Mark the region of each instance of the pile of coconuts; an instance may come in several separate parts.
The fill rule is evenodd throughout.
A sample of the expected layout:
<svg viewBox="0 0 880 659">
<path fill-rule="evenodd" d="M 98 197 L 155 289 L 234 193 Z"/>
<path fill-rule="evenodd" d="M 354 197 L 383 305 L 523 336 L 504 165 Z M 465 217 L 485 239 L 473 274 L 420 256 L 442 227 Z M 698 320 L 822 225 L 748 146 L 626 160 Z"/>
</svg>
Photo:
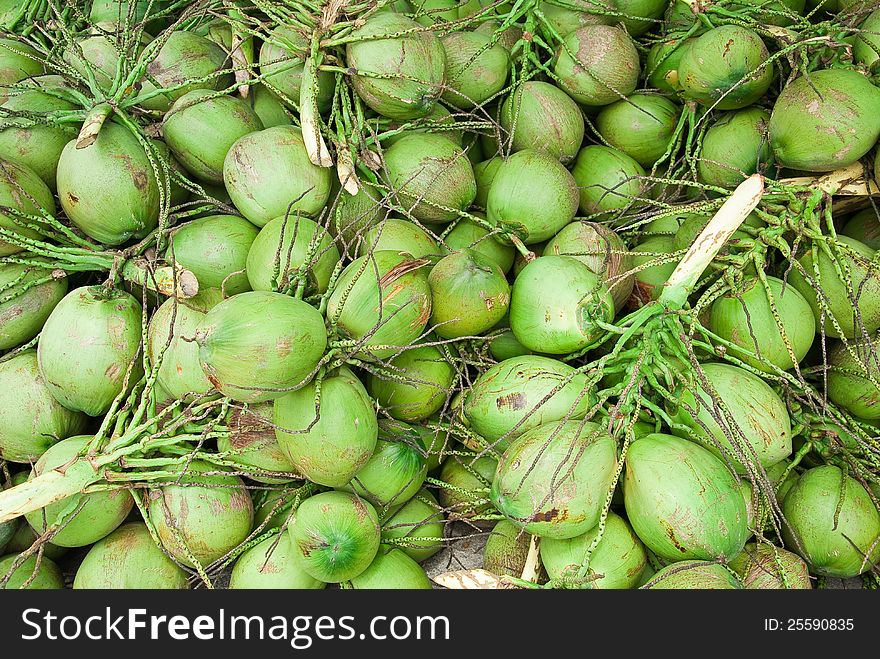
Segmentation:
<svg viewBox="0 0 880 659">
<path fill-rule="evenodd" d="M 880 586 L 880 14 L 873 0 L 423 0 L 330 0 L 304 5 L 224 0 L 24 0 L 0 11 L 0 588 L 429 588 L 456 583 L 446 571 L 461 536 L 486 540 L 480 583 L 522 588 L 812 589 L 849 579 L 867 588 Z"/>
</svg>

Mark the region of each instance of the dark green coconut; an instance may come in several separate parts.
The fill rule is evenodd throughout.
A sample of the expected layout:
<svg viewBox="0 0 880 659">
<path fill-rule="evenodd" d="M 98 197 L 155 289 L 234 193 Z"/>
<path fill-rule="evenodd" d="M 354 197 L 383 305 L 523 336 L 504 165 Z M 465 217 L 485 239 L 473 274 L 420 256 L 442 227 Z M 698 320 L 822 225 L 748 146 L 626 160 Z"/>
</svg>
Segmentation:
<svg viewBox="0 0 880 659">
<path fill-rule="evenodd" d="M 701 35 L 687 48 L 678 66 L 679 81 L 685 98 L 719 110 L 729 110 L 743 108 L 759 100 L 768 90 L 773 80 L 774 72 L 772 63 L 767 63 L 769 51 L 759 35 L 752 30 L 736 25 L 722 25 Z"/>
<path fill-rule="evenodd" d="M 380 529 L 378 515 L 371 504 L 353 494 L 332 491 L 315 495 L 304 501 L 297 510 L 292 524 L 288 527 L 293 553 L 294 564 L 314 578 L 327 583 L 337 583 L 355 578 L 368 568 L 378 552 L 380 541 Z"/>
<path fill-rule="evenodd" d="M 754 107 L 725 115 L 709 128 L 704 136 L 698 166 L 699 178 L 705 183 L 721 187 L 734 188 L 751 174 L 765 171 L 774 160 L 767 133 L 770 115 L 765 109 Z"/>
<path fill-rule="evenodd" d="M 595 124 L 601 136 L 612 146 L 627 154 L 647 169 L 651 167 L 666 152 L 679 120 L 681 108 L 666 97 L 647 93 L 636 93 L 624 100 L 618 101 L 602 109 L 596 119 Z"/>
<path fill-rule="evenodd" d="M 442 408 L 446 403 L 456 378 L 456 372 L 454 367 L 437 346 L 429 345 L 410 347 L 391 360 L 384 374 L 371 373 L 366 382 L 370 393 L 391 417 L 404 421 L 419 421 L 427 418 Z"/>
</svg>

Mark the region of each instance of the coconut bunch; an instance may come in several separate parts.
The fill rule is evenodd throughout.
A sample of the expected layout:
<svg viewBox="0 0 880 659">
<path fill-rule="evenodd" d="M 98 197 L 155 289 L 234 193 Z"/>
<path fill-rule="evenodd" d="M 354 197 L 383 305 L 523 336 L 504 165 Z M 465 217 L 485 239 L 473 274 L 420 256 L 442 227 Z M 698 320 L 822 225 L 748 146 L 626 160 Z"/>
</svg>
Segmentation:
<svg viewBox="0 0 880 659">
<path fill-rule="evenodd" d="M 74 587 L 210 587 L 231 567 L 231 587 L 429 587 L 422 563 L 447 544 L 453 526 L 489 535 L 485 572 L 437 578 L 443 583 L 596 588 L 811 587 L 810 578 L 872 576 L 878 555 L 878 449 L 871 405 L 880 379 L 873 366 L 875 266 L 872 152 L 880 134 L 871 8 L 721 1 L 696 12 L 688 3 L 616 2 L 444 3 L 106 2 L 43 6 L 31 31 L 10 22 L 0 152 L 7 184 L 0 222 L 0 283 L 2 408 L 13 415 L 0 440 L 10 488 L 0 495 L 0 522 L 8 540 L 7 583 L 60 585 L 54 561 L 68 548 L 88 548 Z"/>
</svg>

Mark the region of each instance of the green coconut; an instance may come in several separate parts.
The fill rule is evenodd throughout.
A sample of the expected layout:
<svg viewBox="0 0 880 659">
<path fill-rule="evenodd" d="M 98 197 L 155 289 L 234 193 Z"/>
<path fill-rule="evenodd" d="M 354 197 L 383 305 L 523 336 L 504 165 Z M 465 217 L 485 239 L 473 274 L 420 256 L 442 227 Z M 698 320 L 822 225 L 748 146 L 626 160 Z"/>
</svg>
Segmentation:
<svg viewBox="0 0 880 659">
<path fill-rule="evenodd" d="M 171 241 L 166 253 L 166 262 L 174 261 L 188 270 L 197 278 L 200 288 L 217 288 L 227 297 L 251 290 L 246 270 L 246 264 L 249 251 L 259 232 L 255 226 L 243 218 L 230 215 L 211 215 L 192 220 L 181 225 L 171 232 Z"/>
<path fill-rule="evenodd" d="M 309 575 L 296 563 L 290 537 L 286 532 L 280 535 L 268 537 L 244 552 L 237 560 L 232 570 L 229 585 L 229 589 L 283 589 L 288 590 L 311 589 L 322 589 L 327 585 Z"/>
<path fill-rule="evenodd" d="M 142 330 L 141 303 L 126 292 L 101 286 L 80 287 L 68 293 L 53 310 L 42 329 L 37 351 L 40 371 L 52 395 L 68 409 L 84 412 L 91 416 L 100 416 L 109 409 L 114 399 L 137 381 L 142 371 L 140 356 Z"/>
<path fill-rule="evenodd" d="M 645 70 L 648 84 L 666 94 L 675 94 L 681 90 L 680 77 L 678 69 L 683 56 L 694 40 L 693 38 L 683 40 L 678 38 L 655 43 L 648 52 Z"/>
<path fill-rule="evenodd" d="M 387 433 L 380 430 L 374 452 L 353 477 L 348 485 L 343 488 L 365 498 L 384 511 L 403 504 L 414 496 L 422 486 L 427 473 L 427 463 L 425 459 L 425 449 L 420 440 L 416 438 L 404 437 L 397 433 Z"/>
<path fill-rule="evenodd" d="M 0 350 L 8 350 L 29 341 L 38 334 L 54 308 L 67 292 L 67 280 L 64 273 L 59 271 L 52 272 L 41 268 L 13 263 L 0 264 Z"/>
<path fill-rule="evenodd" d="M 835 345 L 828 356 L 827 391 L 828 397 L 837 405 L 859 418 L 869 420 L 880 419 L 880 387 L 873 383 L 880 381 L 880 362 L 878 362 L 878 350 L 880 339 L 874 338 L 870 341 L 858 341 L 847 344 L 841 342 Z"/>
<path fill-rule="evenodd" d="M 492 181 L 487 198 L 487 219 L 501 230 L 515 234 L 528 246 L 549 239 L 573 219 L 578 207 L 579 199 L 577 184 L 569 171 L 555 158 L 539 151 L 523 150 L 515 153 L 501 163 Z"/>
<path fill-rule="evenodd" d="M 289 213 L 300 213 L 311 216 L 318 215 L 330 197 L 332 173 L 330 169 L 312 164 L 307 153 L 300 127 L 283 125 L 252 132 L 238 139 L 227 152 L 223 168 L 223 179 L 227 192 L 238 210 L 255 225 L 262 227 L 271 220 Z"/>
<path fill-rule="evenodd" d="M 767 92 L 774 78 L 773 63 L 768 63 L 769 51 L 759 35 L 752 30 L 736 25 L 724 25 L 712 29 L 698 37 L 686 50 L 678 66 L 679 81 L 685 98 L 714 109 L 729 110 L 743 108 L 757 101 Z"/>
<path fill-rule="evenodd" d="M 370 252 L 387 251 L 403 252 L 417 259 L 439 254 L 441 250 L 436 241 L 428 232 L 417 224 L 409 220 L 396 218 L 388 218 L 364 232 L 358 245 L 357 254 L 362 257 L 367 256 Z"/>
<path fill-rule="evenodd" d="M 351 83 L 358 96 L 371 108 L 379 114 L 395 120 L 404 120 L 425 116 L 431 109 L 443 91 L 446 80 L 446 57 L 442 43 L 433 32 L 421 28 L 419 24 L 403 15 L 389 12 L 380 12 L 374 14 L 349 35 L 350 39 L 346 46 L 346 65 L 358 73 L 351 77 Z M 403 36 L 390 37 L 401 32 L 407 32 Z"/>
<path fill-rule="evenodd" d="M 852 238 L 861 242 L 873 250 L 880 249 L 880 218 L 878 218 L 878 212 L 873 208 L 867 208 L 853 215 L 846 223 L 840 231 L 840 234 Z M 880 158 L 876 160 L 880 164 Z"/>
<path fill-rule="evenodd" d="M 444 237 L 442 251 L 446 253 L 467 250 L 471 250 L 491 260 L 505 273 L 509 271 L 514 262 L 515 248 L 511 245 L 503 243 L 496 239 L 494 233 L 477 222 L 467 219 L 460 219 L 455 225 Z M 481 213 L 475 215 L 484 219 Z"/>
<path fill-rule="evenodd" d="M 22 41 L 10 38 L 1 38 L 0 43 L 0 103 L 5 103 L 9 97 L 2 88 L 12 86 L 32 76 L 38 76 L 44 73 L 44 67 L 39 53 L 33 48 Z"/>
<path fill-rule="evenodd" d="M 377 418 L 373 403 L 363 385 L 349 369 L 343 368 L 320 381 L 320 399 L 317 398 L 317 383 L 313 382 L 275 400 L 273 419 L 278 443 L 286 456 L 302 475 L 313 482 L 330 487 L 342 487 L 367 463 L 375 448 L 378 434 Z"/>
<path fill-rule="evenodd" d="M 73 584 L 73 589 L 188 589 L 188 574 L 165 554 L 152 538 L 146 525 L 141 522 L 132 522 L 121 526 L 91 547 L 76 572 Z"/>
<path fill-rule="evenodd" d="M 262 123 L 265 128 L 291 124 L 291 117 L 280 98 L 276 94 L 266 87 L 261 84 L 251 85 L 249 96 L 252 108 Z"/>
<path fill-rule="evenodd" d="M 613 217 L 619 213 L 638 208 L 641 204 L 640 199 L 647 198 L 649 185 L 643 178 L 646 172 L 639 163 L 628 155 L 619 150 L 601 145 L 589 145 L 580 151 L 572 169 L 572 174 L 578 186 L 580 202 L 579 207 L 581 212 L 587 215 L 600 214 L 605 217 Z"/>
<path fill-rule="evenodd" d="M 777 162 L 782 167 L 813 172 L 831 171 L 854 163 L 866 154 L 880 138 L 880 89 L 861 73 L 853 70 L 835 68 L 816 71 L 788 83 L 775 102 L 769 125 L 770 142 Z"/>
<path fill-rule="evenodd" d="M 187 93 L 179 98 L 166 114 L 163 123 L 163 134 L 166 142 L 175 156 L 187 171 L 198 179 L 217 184 L 224 182 L 224 161 L 231 148 L 241 137 L 263 129 L 263 124 L 249 104 L 237 96 L 219 95 L 209 90 L 199 89 Z"/>
<path fill-rule="evenodd" d="M 0 228 L 13 231 L 25 238 L 37 239 L 41 237 L 39 232 L 31 228 L 22 227 L 20 223 L 34 224 L 34 219 L 21 215 L 42 217 L 43 213 L 55 214 L 55 203 L 52 192 L 38 175 L 27 166 L 10 160 L 0 159 L 0 207 L 7 208 L 14 212 L 0 213 Z M 20 245 L 0 240 L 0 258 L 17 253 L 23 249 Z"/>
<path fill-rule="evenodd" d="M 598 424 L 585 421 L 560 421 L 533 428 L 512 441 L 504 453 L 492 484 L 491 499 L 495 508 L 511 521 L 533 534 L 542 537 L 562 539 L 580 535 L 596 525 L 602 512 L 608 492 L 612 488 L 617 467 L 617 444 Z"/>
<path fill-rule="evenodd" d="M 437 499 L 450 520 L 466 519 L 483 514 L 492 509 L 492 503 L 489 498 L 489 492 L 497 470 L 498 460 L 488 455 L 478 457 L 474 454 L 470 455 L 451 455 L 443 463 L 438 479 L 450 487 L 440 487 Z"/>
<path fill-rule="evenodd" d="M 664 285 L 678 264 L 678 259 L 668 257 L 675 252 L 675 237 L 666 235 L 655 235 L 639 243 L 631 252 L 635 281 L 634 294 L 642 304 L 658 299 Z"/>
<path fill-rule="evenodd" d="M 786 547 L 800 555 L 810 566 L 811 572 L 816 575 L 846 578 L 853 577 L 870 569 L 880 558 L 880 512 L 863 485 L 833 465 L 823 465 L 804 472 L 785 497 L 782 508 L 786 522 L 782 529 Z"/>
<path fill-rule="evenodd" d="M 865 18 L 859 27 L 860 32 L 856 37 L 853 46 L 853 56 L 855 61 L 867 67 L 869 71 L 876 71 L 880 65 L 880 34 L 880 9 L 877 9 Z"/>
<path fill-rule="evenodd" d="M 132 496 L 127 489 L 111 489 L 84 494 L 75 494 L 42 508 L 26 513 L 25 517 L 28 523 L 39 534 L 43 534 L 49 526 L 60 525 L 60 530 L 50 539 L 54 545 L 66 547 L 82 547 L 93 543 L 108 535 L 122 523 L 134 505 Z M 68 464 L 86 450 L 87 445 L 94 438 L 89 435 L 78 435 L 62 440 L 47 449 L 33 467 L 31 478 L 35 478 L 62 467 L 75 479 L 80 472 L 94 473 L 94 468 L 81 462 L 72 467 Z"/>
<path fill-rule="evenodd" d="M 459 2 L 456 0 L 412 0 L 411 5 L 411 9 L 406 13 L 415 13 L 415 19 L 419 24 L 431 28 L 434 24 L 457 19 L 459 15 Z"/>
<path fill-rule="evenodd" d="M 306 294 L 322 293 L 326 291 L 335 267 L 340 259 L 339 252 L 327 230 L 310 219 L 296 216 L 283 216 L 270 221 L 261 228 L 250 246 L 245 259 L 247 280 L 253 290 L 282 292 L 296 290 L 300 269 L 305 268 Z"/>
<path fill-rule="evenodd" d="M 476 379 L 465 397 L 463 411 L 473 431 L 501 451 L 515 438 L 533 428 L 564 419 L 583 419 L 593 403 L 593 394 L 587 387 L 587 377 L 567 364 L 551 358 L 535 355 L 526 355 L 505 360 L 491 367 Z"/>
<path fill-rule="evenodd" d="M 142 145 L 128 127 L 108 121 L 101 129 L 95 142 L 87 148 L 77 149 L 75 140 L 70 141 L 62 150 L 57 170 L 57 189 L 61 205 L 70 221 L 90 237 L 109 245 L 119 245 L 144 236 L 157 227 L 159 211 L 159 189 L 156 174 Z"/>
<path fill-rule="evenodd" d="M 600 15 L 604 22 L 615 23 L 621 22 L 632 36 L 638 36 L 657 27 L 668 5 L 668 0 L 600 0 L 602 4 L 607 6 L 609 10 L 618 12 L 620 15 Z M 595 7 L 595 0 L 591 0 L 591 5 Z"/>
<path fill-rule="evenodd" d="M 729 562 L 728 567 L 738 574 L 746 589 L 812 589 L 807 564 L 797 555 L 768 543 L 747 543 L 743 552 Z"/>
<path fill-rule="evenodd" d="M 444 524 L 443 512 L 433 495 L 428 490 L 422 489 L 403 505 L 383 518 L 381 532 L 381 542 L 396 546 L 416 561 L 421 562 L 438 553 L 443 548 Z"/>
<path fill-rule="evenodd" d="M 521 527 L 506 519 L 502 519 L 495 524 L 487 538 L 483 553 L 483 559 L 482 568 L 496 575 L 507 575 L 519 578 L 525 569 L 532 536 L 524 531 Z"/>
<path fill-rule="evenodd" d="M 565 36 L 564 41 L 557 51 L 553 67 L 554 77 L 561 89 L 579 103 L 588 106 L 605 106 L 631 94 L 637 87 L 640 73 L 639 56 L 632 40 L 625 30 L 618 27 L 602 25 L 588 25 L 577 29 Z"/>
<path fill-rule="evenodd" d="M 584 118 L 576 102 L 558 87 L 542 81 L 532 80 L 521 84 L 506 98 L 501 107 L 501 126 L 506 135 L 505 142 L 512 152 L 529 149 L 545 152 L 566 164 L 576 157 L 584 136 Z"/>
<path fill-rule="evenodd" d="M 398 352 L 400 347 L 408 346 L 421 336 L 431 314 L 431 296 L 425 266 L 427 261 L 413 258 L 404 252 L 381 250 L 356 259 L 343 270 L 329 299 L 327 307 L 327 317 L 344 336 L 362 341 L 357 354 L 383 359 L 389 358 Z"/>
<path fill-rule="evenodd" d="M 791 423 L 786 405 L 767 383 L 745 369 L 725 363 L 708 363 L 701 366 L 703 375 L 715 392 L 716 398 L 710 395 L 701 382 L 680 386 L 676 402 L 668 405 L 671 419 L 685 428 L 673 428 L 673 432 L 700 442 L 712 452 L 730 462 L 739 474 L 752 473 L 758 463 L 764 467 L 769 467 L 788 457 L 792 451 L 792 438 Z M 730 415 L 722 417 L 717 408 L 718 400 L 722 401 Z"/>
<path fill-rule="evenodd" d="M 672 561 L 691 559 L 711 560 L 733 558 L 741 552 L 749 535 L 746 505 L 740 493 L 737 481 L 724 463 L 711 452 L 695 443 L 666 434 L 650 434 L 640 438 L 630 446 L 625 459 L 624 502 L 629 522 L 643 543 L 659 557 Z"/>
<path fill-rule="evenodd" d="M 248 537 L 253 525 L 253 504 L 242 479 L 235 475 L 223 473 L 222 469 L 208 462 L 194 460 L 182 465 L 176 465 L 166 469 L 175 473 L 166 483 L 151 482 L 148 492 L 148 507 L 149 517 L 164 548 L 178 562 L 189 567 L 195 567 L 194 560 L 205 567 L 224 557 Z"/>
<path fill-rule="evenodd" d="M 351 195 L 340 189 L 331 196 L 330 203 L 332 204 L 330 230 L 351 252 L 352 246 L 363 232 L 379 223 L 386 217 L 388 212 L 380 203 L 383 195 L 362 184 L 355 195 Z"/>
<path fill-rule="evenodd" d="M 199 347 L 199 360 L 207 378 L 216 389 L 240 402 L 253 403 L 274 400 L 294 388 L 303 386 L 313 375 L 327 345 L 327 337 L 323 317 L 315 308 L 300 300 L 278 293 L 263 291 L 250 291 L 226 299 L 209 310 L 195 332 L 195 340 Z"/>
<path fill-rule="evenodd" d="M 447 339 L 479 335 L 497 324 L 506 314 L 511 297 L 510 287 L 501 268 L 487 256 L 472 250 L 461 250 L 444 257 L 431 270 L 428 280 L 431 289 L 432 311 L 430 322 L 436 334 Z"/>
<path fill-rule="evenodd" d="M 291 541 L 294 564 L 314 578 L 325 583 L 337 583 L 355 578 L 369 567 L 378 552 L 380 541 L 380 529 L 378 515 L 372 505 L 354 494 L 331 491 L 315 495 L 302 502 L 296 512 L 294 521 L 288 528 Z"/>
<path fill-rule="evenodd" d="M 613 298 L 615 310 L 621 310 L 631 295 L 636 277 L 630 272 L 633 268 L 632 260 L 622 239 L 615 232 L 601 224 L 577 221 L 568 225 L 548 241 L 544 249 L 544 255 L 560 255 L 573 257 L 585 265 L 601 279 Z"/>
<path fill-rule="evenodd" d="M 496 330 L 501 330 L 489 342 L 489 350 L 493 357 L 499 362 L 516 357 L 534 354 L 531 350 L 522 345 L 509 327 L 509 323 L 505 320 L 505 327 L 500 327 L 496 326 Z"/>
<path fill-rule="evenodd" d="M 384 131 L 380 138 L 383 147 L 387 149 L 404 137 L 413 134 L 434 134 L 445 138 L 464 149 L 464 136 L 462 132 L 457 126 L 456 117 L 446 108 L 438 103 L 432 107 L 430 112 L 423 117 L 404 121 L 388 121 L 380 118 L 376 119 L 379 131 Z M 474 139 L 476 135 L 468 132 L 468 139 Z M 472 159 L 471 153 L 467 156 Z"/>
<path fill-rule="evenodd" d="M 86 417 L 82 413 L 71 411 L 61 405 L 54 397 L 39 371 L 36 350 L 26 350 L 0 363 L 0 409 L 4 409 L 4 419 L 0 431 L 0 458 L 12 462 L 28 464 L 34 462 L 51 446 L 59 440 L 78 434 L 86 427 Z"/>
<path fill-rule="evenodd" d="M 251 491 L 254 510 L 254 528 L 265 532 L 275 529 L 280 529 L 285 525 L 292 510 L 298 505 L 300 500 L 310 495 L 309 486 L 302 481 L 296 481 L 287 483 L 280 487 L 268 489 L 256 489 Z"/>
<path fill-rule="evenodd" d="M 456 371 L 450 361 L 438 347 L 431 345 L 423 345 L 407 349 L 389 361 L 388 366 L 383 373 L 371 373 L 367 380 L 367 388 L 370 394 L 391 417 L 404 421 L 419 421 L 427 418 L 442 408 L 446 402 L 456 378 Z"/>
<path fill-rule="evenodd" d="M 406 134 L 384 152 L 385 172 L 389 184 L 396 192 L 396 199 L 399 206 L 418 220 L 428 223 L 449 222 L 458 216 L 457 211 L 466 210 L 474 201 L 476 194 L 476 186 L 472 165 L 462 149 L 440 134 Z"/>
<path fill-rule="evenodd" d="M 431 582 L 423 568 L 412 558 L 400 549 L 383 545 L 379 549 L 375 557 L 369 566 L 357 576 L 350 580 L 350 586 L 355 589 L 400 589 L 411 590 L 432 588 Z"/>
<path fill-rule="evenodd" d="M 614 317 L 614 300 L 602 278 L 575 257 L 567 256 L 545 255 L 530 262 L 517 277 L 512 288 L 510 303 L 510 326 L 517 339 L 526 347 L 534 351 L 552 354 L 569 354 L 587 347 L 599 337 L 603 331 L 596 321 L 611 322 Z"/>
<path fill-rule="evenodd" d="M 602 109 L 596 118 L 595 124 L 600 135 L 611 146 L 627 154 L 647 169 L 663 156 L 676 129 L 681 111 L 680 107 L 666 97 L 647 93 L 637 93 L 614 103 Z"/>
<path fill-rule="evenodd" d="M 477 190 L 477 194 L 474 201 L 474 205 L 484 210 L 487 208 L 489 191 L 496 175 L 498 170 L 504 161 L 501 157 L 495 157 L 478 163 L 473 166 L 474 173 Z"/>
<path fill-rule="evenodd" d="M 507 50 L 497 42 L 493 44 L 491 35 L 478 32 L 449 32 L 441 41 L 445 52 L 447 85 L 442 95 L 443 101 L 459 109 L 467 110 L 483 104 L 502 90 L 505 86 L 510 68 L 510 58 Z"/>
<path fill-rule="evenodd" d="M 768 276 L 766 286 L 756 277 L 745 280 L 740 288 L 717 299 L 711 306 L 710 327 L 715 334 L 743 348 L 744 350 L 731 349 L 730 353 L 754 367 L 769 373 L 775 372 L 775 368 L 787 370 L 803 360 L 815 339 L 815 321 L 809 303 L 795 288 L 774 277 Z"/>
<path fill-rule="evenodd" d="M 19 554 L 12 554 L 0 558 L 0 588 L 7 589 L 31 589 L 35 590 L 52 589 L 64 589 L 64 578 L 61 570 L 52 560 L 45 556 L 39 557 L 34 555 L 27 558 L 10 574 L 14 563 L 19 558 Z M 8 574 L 9 579 L 5 580 Z"/>
<path fill-rule="evenodd" d="M 263 41 L 259 51 L 259 67 L 263 85 L 274 93 L 279 94 L 284 103 L 292 109 L 297 111 L 300 102 L 302 81 L 306 58 L 309 54 L 311 35 L 290 26 L 280 25 L 269 33 Z M 335 86 L 335 75 L 328 71 L 318 71 L 317 78 L 316 100 L 319 111 L 323 112 L 330 108 Z"/>
<path fill-rule="evenodd" d="M 584 26 L 603 24 L 603 16 L 589 13 L 589 9 L 594 8 L 595 4 L 589 0 L 563 0 L 562 4 L 557 4 L 551 0 L 539 0 L 538 6 L 550 27 L 559 35 L 563 37 Z"/>
<path fill-rule="evenodd" d="M 228 434 L 217 438 L 217 449 L 224 454 L 224 459 L 241 466 L 241 470 L 252 480 L 263 483 L 273 484 L 289 482 L 297 472 L 296 468 L 280 447 L 276 437 L 273 402 L 265 402 L 242 408 L 232 408 L 227 417 Z"/>
<path fill-rule="evenodd" d="M 228 54 L 219 45 L 207 38 L 190 31 L 176 30 L 160 37 L 154 42 L 159 49 L 157 56 L 146 66 L 146 73 L 138 97 L 145 98 L 138 103 L 143 108 L 166 112 L 175 101 L 192 90 L 201 89 L 214 91 L 226 88 L 231 83 L 231 74 L 221 72 L 227 65 Z"/>
<path fill-rule="evenodd" d="M 153 314 L 149 322 L 147 348 L 151 364 L 157 364 L 161 355 L 161 362 L 155 381 L 174 399 L 179 399 L 191 394 L 205 394 L 212 388 L 199 362 L 199 346 L 191 340 L 207 312 L 224 299 L 218 289 L 204 289 L 196 296 L 187 300 L 167 299 Z"/>
<path fill-rule="evenodd" d="M 646 582 L 644 587 L 651 589 L 701 590 L 718 589 L 742 589 L 743 585 L 731 571 L 724 566 L 716 563 L 694 560 L 687 560 L 674 563 L 663 568 L 657 572 Z"/>
<path fill-rule="evenodd" d="M 870 264 L 875 251 L 863 243 L 846 236 L 838 235 L 832 257 L 817 245 L 818 263 L 814 261 L 812 250 L 807 250 L 798 260 L 799 264 L 791 268 L 788 281 L 810 303 L 816 322 L 816 330 L 830 337 L 852 339 L 862 335 L 863 331 L 870 335 L 880 327 L 880 276 L 875 265 Z M 840 278 L 838 270 L 846 275 L 844 279 Z"/>
<path fill-rule="evenodd" d="M 164 0 L 93 0 L 89 12 L 89 19 L 90 23 L 105 22 L 113 22 L 122 23 L 129 17 L 132 23 L 137 23 L 146 20 L 153 21 L 153 16 L 163 10 L 168 3 Z"/>
<path fill-rule="evenodd" d="M 767 133 L 770 117 L 770 113 L 761 108 L 753 107 L 724 115 L 707 130 L 703 138 L 698 165 L 698 171 L 701 181 L 709 185 L 728 188 L 734 188 L 750 175 L 759 172 L 763 172 L 774 160 Z"/>
<path fill-rule="evenodd" d="M 30 82 L 36 88 L 17 91 L 3 103 L 4 115 L 4 127 L 0 132 L 0 158 L 17 162 L 31 169 L 53 191 L 56 186 L 56 175 L 58 162 L 65 145 L 77 135 L 76 125 L 39 122 L 35 117 L 50 116 L 54 113 L 62 113 L 76 109 L 76 104 L 52 92 L 41 89 L 44 82 L 50 90 L 52 85 L 47 84 L 56 76 L 42 76 Z"/>
<path fill-rule="evenodd" d="M 101 92 L 109 93 L 113 88 L 120 70 L 125 71 L 119 58 L 123 57 L 132 61 L 140 57 L 146 44 L 152 40 L 151 35 L 141 31 L 136 39 L 132 34 L 122 43 L 120 26 L 114 18 L 104 22 L 93 23 L 90 29 L 76 37 L 75 41 L 68 39 L 61 43 L 65 44 L 60 54 L 63 61 L 75 71 L 90 85 L 94 83 Z"/>
<path fill-rule="evenodd" d="M 631 589 L 637 587 L 647 564 L 647 553 L 644 546 L 626 520 L 609 510 L 601 537 L 592 552 L 588 554 L 598 535 L 599 530 L 597 526 L 582 534 L 569 539 L 542 538 L 540 546 L 541 561 L 551 579 L 563 586 L 568 585 L 589 589 Z M 579 578 L 578 572 L 586 565 L 584 579 Z"/>
</svg>

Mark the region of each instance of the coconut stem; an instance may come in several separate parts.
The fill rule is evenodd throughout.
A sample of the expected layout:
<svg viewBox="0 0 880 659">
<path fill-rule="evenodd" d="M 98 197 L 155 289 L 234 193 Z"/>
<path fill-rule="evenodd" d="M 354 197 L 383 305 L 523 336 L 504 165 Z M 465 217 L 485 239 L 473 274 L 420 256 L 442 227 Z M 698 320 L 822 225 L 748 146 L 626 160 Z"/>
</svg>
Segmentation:
<svg viewBox="0 0 880 659">
<path fill-rule="evenodd" d="M 54 469 L 10 489 L 0 492 L 0 524 L 57 502 L 80 492 L 87 486 L 98 481 L 100 477 L 97 471 L 71 468 L 73 463 Z M 87 463 L 83 458 L 77 458 L 78 462 Z"/>
<path fill-rule="evenodd" d="M 808 186 L 819 189 L 829 194 L 847 196 L 875 196 L 880 195 L 880 187 L 870 179 L 866 180 L 863 163 L 857 162 L 852 165 L 815 177 L 801 177 L 782 179 L 778 183 L 793 186 Z"/>
<path fill-rule="evenodd" d="M 137 284 L 166 296 L 187 299 L 194 297 L 199 291 L 199 284 L 194 274 L 180 266 L 162 266 L 156 267 L 144 259 L 127 260 L 122 269 L 122 276 L 126 281 Z"/>
<path fill-rule="evenodd" d="M 79 133 L 75 146 L 76 149 L 82 149 L 88 147 L 96 141 L 98 134 L 106 120 L 112 111 L 112 106 L 108 103 L 101 103 L 93 108 L 88 114 Z"/>
<path fill-rule="evenodd" d="M 737 230 L 751 212 L 756 208 L 764 193 L 764 177 L 759 174 L 754 174 L 739 185 L 712 218 L 694 242 L 665 284 L 659 300 L 664 305 L 678 308 L 682 308 L 701 275 L 733 233 Z"/>
<path fill-rule="evenodd" d="M 539 544 L 540 540 L 538 536 L 532 535 L 530 539 L 529 549 L 521 576 L 521 580 L 529 582 L 536 582 L 539 564 Z"/>
</svg>

